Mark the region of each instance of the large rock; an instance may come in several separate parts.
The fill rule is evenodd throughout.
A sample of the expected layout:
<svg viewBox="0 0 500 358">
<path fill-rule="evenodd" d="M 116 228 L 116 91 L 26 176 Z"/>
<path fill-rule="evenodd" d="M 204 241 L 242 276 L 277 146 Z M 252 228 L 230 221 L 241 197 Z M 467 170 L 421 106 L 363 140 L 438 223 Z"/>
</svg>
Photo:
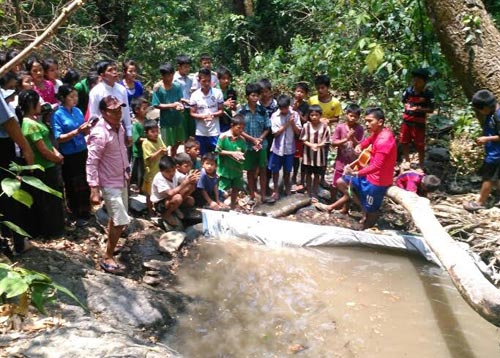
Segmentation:
<svg viewBox="0 0 500 358">
<path fill-rule="evenodd" d="M 158 251 L 165 253 L 173 253 L 177 251 L 184 242 L 186 236 L 186 232 L 175 231 L 171 231 L 162 235 L 158 241 Z"/>
<path fill-rule="evenodd" d="M 447 148 L 437 147 L 431 147 L 427 152 L 428 159 L 432 161 L 443 162 L 447 162 L 450 160 L 450 156 L 449 151 Z"/>
<path fill-rule="evenodd" d="M 57 358 L 80 357 L 105 358 L 128 358 L 132 357 L 151 358 L 168 358 L 181 357 L 181 355 L 166 346 L 157 344 L 154 345 L 140 339 L 136 335 L 130 334 L 123 330 L 119 330 L 119 325 L 114 328 L 106 323 L 96 321 L 90 317 L 84 316 L 62 326 L 41 333 L 14 346 L 5 349 L 9 356 L 38 358 Z"/>
</svg>

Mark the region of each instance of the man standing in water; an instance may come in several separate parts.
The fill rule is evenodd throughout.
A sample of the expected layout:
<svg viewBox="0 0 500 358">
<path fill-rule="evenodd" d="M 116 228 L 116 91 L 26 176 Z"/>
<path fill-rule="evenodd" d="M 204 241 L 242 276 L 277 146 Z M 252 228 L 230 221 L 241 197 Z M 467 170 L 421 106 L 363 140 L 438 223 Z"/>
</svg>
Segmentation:
<svg viewBox="0 0 500 358">
<path fill-rule="evenodd" d="M 356 147 L 357 153 L 371 145 L 371 159 L 369 165 L 359 170 L 348 165 L 345 167 L 344 176 L 338 180 L 338 188 L 345 194 L 349 195 L 349 187 L 353 187 L 355 191 L 352 196 L 353 200 L 363 208 L 364 216 L 361 221 L 364 229 L 371 227 L 375 224 L 379 216 L 379 210 L 388 187 L 392 185 L 397 155 L 396 141 L 393 134 L 390 129 L 384 127 L 385 118 L 383 110 L 378 107 L 368 107 L 365 112 L 365 119 L 366 129 L 371 135 L 365 139 Z"/>
<path fill-rule="evenodd" d="M 108 95 L 100 100 L 99 107 L 102 117 L 92 130 L 88 140 L 88 157 L 86 165 L 88 183 L 91 189 L 91 203 L 95 205 L 100 204 L 100 192 L 102 194 L 109 218 L 107 248 L 104 256 L 100 262 L 100 266 L 106 271 L 112 273 L 120 273 L 124 268 L 116 262 L 113 255 L 121 233 L 130 221 L 128 214 L 128 181 L 130 174 L 130 170 L 125 142 L 124 128 L 121 124 L 122 120 L 122 110 L 126 105 L 115 97 Z"/>
</svg>

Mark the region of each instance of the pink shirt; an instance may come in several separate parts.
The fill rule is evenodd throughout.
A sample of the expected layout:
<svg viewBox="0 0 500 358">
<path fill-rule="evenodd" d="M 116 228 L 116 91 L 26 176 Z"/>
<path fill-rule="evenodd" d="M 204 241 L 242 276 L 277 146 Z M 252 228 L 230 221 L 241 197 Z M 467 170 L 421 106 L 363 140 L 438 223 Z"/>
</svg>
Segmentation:
<svg viewBox="0 0 500 358">
<path fill-rule="evenodd" d="M 396 142 L 393 133 L 387 128 L 383 128 L 380 132 L 371 135 L 360 143 L 362 150 L 372 144 L 372 156 L 369 165 L 358 172 L 358 176 L 366 176 L 368 181 L 372 184 L 380 186 L 389 186 L 393 184 L 394 169 L 397 157 L 397 151 Z"/>
<path fill-rule="evenodd" d="M 113 129 L 102 117 L 92 129 L 88 139 L 88 156 L 86 165 L 87 177 L 87 181 L 90 187 L 98 186 L 112 188 L 126 188 L 130 170 L 125 141 L 125 133 L 122 125 L 118 130 Z"/>
<path fill-rule="evenodd" d="M 54 84 L 51 82 L 47 80 L 43 80 L 44 86 L 45 88 L 42 90 L 38 87 L 35 85 L 33 89 L 38 93 L 43 100 L 43 102 L 45 102 L 53 104 L 57 104 L 58 102 L 56 98 Z"/>
<path fill-rule="evenodd" d="M 342 172 L 345 166 L 356 160 L 357 156 L 354 150 L 356 144 L 352 140 L 348 140 L 347 142 L 337 147 L 337 155 L 334 167 L 336 171 Z M 346 122 L 337 124 L 331 139 L 332 143 L 339 140 L 346 138 L 348 135 L 350 128 Z M 355 132 L 354 137 L 359 143 L 363 137 L 364 131 L 362 125 L 357 124 L 352 128 Z"/>
</svg>

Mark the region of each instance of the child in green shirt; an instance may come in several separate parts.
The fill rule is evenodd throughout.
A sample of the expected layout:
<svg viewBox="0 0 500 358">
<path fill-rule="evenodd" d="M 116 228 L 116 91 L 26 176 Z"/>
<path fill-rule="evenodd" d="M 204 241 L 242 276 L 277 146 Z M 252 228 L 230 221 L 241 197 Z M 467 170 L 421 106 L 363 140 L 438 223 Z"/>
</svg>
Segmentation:
<svg viewBox="0 0 500 358">
<path fill-rule="evenodd" d="M 144 130 L 144 122 L 149 103 L 143 96 L 137 98 L 133 98 L 130 105 L 134 115 L 132 126 L 132 136 L 133 140 L 132 155 L 132 165 L 131 184 L 135 184 L 139 189 L 142 188 L 144 173 L 144 166 L 142 148 L 142 143 L 146 138 Z"/>
<path fill-rule="evenodd" d="M 235 209 L 239 190 L 243 189 L 244 185 L 243 176 L 243 163 L 245 158 L 244 154 L 246 150 L 246 142 L 241 136 L 244 129 L 245 117 L 241 115 L 237 115 L 231 119 L 231 128 L 219 136 L 216 147 L 216 151 L 219 155 L 218 157 L 217 174 L 219 177 L 219 185 L 222 190 L 226 190 L 231 189 L 231 209 Z"/>
</svg>

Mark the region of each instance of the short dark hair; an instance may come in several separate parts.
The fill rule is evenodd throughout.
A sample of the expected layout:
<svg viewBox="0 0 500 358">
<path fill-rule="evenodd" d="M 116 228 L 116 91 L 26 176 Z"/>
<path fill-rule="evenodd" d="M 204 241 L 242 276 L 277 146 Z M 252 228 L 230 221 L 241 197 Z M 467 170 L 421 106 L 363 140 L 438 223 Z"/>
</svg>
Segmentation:
<svg viewBox="0 0 500 358">
<path fill-rule="evenodd" d="M 140 107 L 143 103 L 149 104 L 148 100 L 145 97 L 141 96 L 140 97 L 136 97 L 132 98 L 130 106 L 133 112 L 135 113 Z"/>
<path fill-rule="evenodd" d="M 182 54 L 182 55 L 177 56 L 176 61 L 177 65 L 191 64 L 191 62 L 192 62 L 190 57 L 186 55 Z"/>
<path fill-rule="evenodd" d="M 8 83 L 9 81 L 16 80 L 17 75 L 16 74 L 16 73 L 10 71 L 6 73 L 1 77 L 0 78 L 0 86 L 2 87 Z"/>
<path fill-rule="evenodd" d="M 323 74 L 322 75 L 318 75 L 314 80 L 314 84 L 316 88 L 317 87 L 321 85 L 324 85 L 329 88 L 331 84 L 329 75 Z"/>
<path fill-rule="evenodd" d="M 205 77 L 211 77 L 211 72 L 210 70 L 205 68 L 201 68 L 198 72 L 198 77 L 204 76 Z"/>
<path fill-rule="evenodd" d="M 150 119 L 146 119 L 148 120 L 145 120 L 143 126 L 145 134 L 146 133 L 151 130 L 157 128 L 158 128 L 158 123 L 154 120 Z"/>
<path fill-rule="evenodd" d="M 170 62 L 163 64 L 159 67 L 159 71 L 161 75 L 172 74 L 176 71 L 175 70 L 173 66 Z"/>
<path fill-rule="evenodd" d="M 25 68 L 28 73 L 30 73 L 32 68 L 35 63 L 39 63 L 44 69 L 44 61 L 33 55 L 34 56 L 30 56 L 25 63 Z"/>
<path fill-rule="evenodd" d="M 277 99 L 277 103 L 279 108 L 288 107 L 289 107 L 291 103 L 291 99 L 288 95 L 282 94 L 283 95 L 279 95 Z"/>
<path fill-rule="evenodd" d="M 260 95 L 262 87 L 259 84 L 255 83 L 251 83 L 246 85 L 245 90 L 246 96 L 248 96 L 253 93 Z"/>
<path fill-rule="evenodd" d="M 101 75 L 106 72 L 107 68 L 112 66 L 116 66 L 116 64 L 114 61 L 108 60 L 103 60 L 98 62 L 96 67 L 96 71 L 98 75 Z"/>
<path fill-rule="evenodd" d="M 203 60 L 208 60 L 212 61 L 212 57 L 207 53 L 202 53 L 200 56 L 200 62 L 205 61 Z"/>
<path fill-rule="evenodd" d="M 87 85 L 89 89 L 96 85 L 99 80 L 99 75 L 96 70 L 91 70 L 87 75 L 86 79 L 87 81 Z"/>
<path fill-rule="evenodd" d="M 323 111 L 320 105 L 314 104 L 312 105 L 310 105 L 308 109 L 308 114 L 310 114 L 312 112 L 316 112 L 320 114 L 320 116 L 323 112 Z"/>
<path fill-rule="evenodd" d="M 493 108 L 496 106 L 497 102 L 496 96 L 490 91 L 486 89 L 481 89 L 474 94 L 472 98 L 472 106 L 478 109 L 489 108 L 495 109 Z"/>
<path fill-rule="evenodd" d="M 214 152 L 208 152 L 204 154 L 201 159 L 201 163 L 203 163 L 208 160 L 216 162 L 217 156 Z"/>
<path fill-rule="evenodd" d="M 57 60 L 52 58 L 48 58 L 43 60 L 43 64 L 42 65 L 45 73 L 49 69 L 50 67 L 50 66 L 54 65 L 58 66 L 58 62 Z"/>
<path fill-rule="evenodd" d="M 139 68 L 137 64 L 134 60 L 130 59 L 126 59 L 122 64 L 122 70 L 124 74 L 127 70 L 129 66 L 135 66 L 138 73 L 139 69 Z"/>
<path fill-rule="evenodd" d="M 75 85 L 80 79 L 80 73 L 74 69 L 73 68 L 69 68 L 61 79 L 64 84 Z"/>
<path fill-rule="evenodd" d="M 60 86 L 58 92 L 56 96 L 59 101 L 64 102 L 65 98 L 75 90 L 73 86 L 66 84 L 64 84 Z"/>
<path fill-rule="evenodd" d="M 176 167 L 176 164 L 175 159 L 167 155 L 163 155 L 165 156 L 162 156 L 159 162 L 159 167 L 160 171 L 162 171 L 174 168 Z"/>
<path fill-rule="evenodd" d="M 352 113 L 358 116 L 362 115 L 361 114 L 361 108 L 358 104 L 354 103 L 350 103 L 346 106 L 345 111 L 347 113 Z"/>
<path fill-rule="evenodd" d="M 263 89 L 273 90 L 272 89 L 272 85 L 269 79 L 265 78 L 260 80 L 256 83 Z"/>
<path fill-rule="evenodd" d="M 381 120 L 385 121 L 385 115 L 383 111 L 380 107 L 374 106 L 370 106 L 365 109 L 365 116 L 370 115 L 374 116 L 377 120 Z"/>
<path fill-rule="evenodd" d="M 175 161 L 177 165 L 181 165 L 187 163 L 193 164 L 192 163 L 191 157 L 188 154 L 184 152 L 179 152 L 181 153 L 177 153 L 175 157 Z"/>
<path fill-rule="evenodd" d="M 420 78 L 424 80 L 426 83 L 428 80 L 430 75 L 428 70 L 425 68 L 418 68 L 416 69 L 411 72 L 413 78 Z"/>
<path fill-rule="evenodd" d="M 302 89 L 304 92 L 309 93 L 309 85 L 305 82 L 299 82 L 295 84 L 294 90 L 298 89 Z"/>
<path fill-rule="evenodd" d="M 186 149 L 190 149 L 197 146 L 200 147 L 200 142 L 194 138 L 193 137 L 189 137 L 184 144 L 184 148 Z"/>
<path fill-rule="evenodd" d="M 235 114 L 231 119 L 231 126 L 240 125 L 244 125 L 245 123 L 245 118 L 243 114 Z"/>
<path fill-rule="evenodd" d="M 218 80 L 219 79 L 226 75 L 232 78 L 232 75 L 229 69 L 223 66 L 220 66 L 216 71 Z"/>
<path fill-rule="evenodd" d="M 424 187 L 424 189 L 428 192 L 432 192 L 438 189 L 441 184 L 441 181 L 437 176 L 433 175 L 425 175 L 422 179 L 421 183 Z"/>
</svg>

